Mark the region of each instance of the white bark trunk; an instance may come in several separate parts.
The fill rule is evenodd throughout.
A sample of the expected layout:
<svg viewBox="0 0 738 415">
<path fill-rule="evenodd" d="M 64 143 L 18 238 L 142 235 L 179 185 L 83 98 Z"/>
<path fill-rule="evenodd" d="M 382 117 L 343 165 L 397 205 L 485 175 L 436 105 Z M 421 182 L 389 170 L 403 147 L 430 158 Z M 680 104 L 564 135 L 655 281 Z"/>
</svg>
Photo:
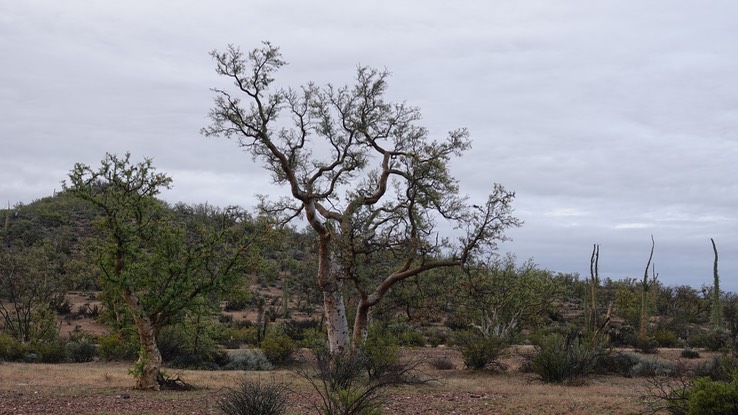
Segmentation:
<svg viewBox="0 0 738 415">
<path fill-rule="evenodd" d="M 349 329 L 343 296 L 341 290 L 341 283 L 335 282 L 336 289 L 331 291 L 323 290 L 324 302 L 324 306 L 330 353 L 334 355 L 344 353 L 349 348 Z"/>
</svg>

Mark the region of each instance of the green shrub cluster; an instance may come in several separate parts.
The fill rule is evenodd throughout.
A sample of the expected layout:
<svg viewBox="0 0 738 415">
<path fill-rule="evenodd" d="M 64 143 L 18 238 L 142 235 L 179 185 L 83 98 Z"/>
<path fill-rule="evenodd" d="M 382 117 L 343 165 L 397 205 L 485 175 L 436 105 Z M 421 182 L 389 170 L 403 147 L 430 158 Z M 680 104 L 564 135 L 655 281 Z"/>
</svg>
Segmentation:
<svg viewBox="0 0 738 415">
<path fill-rule="evenodd" d="M 538 339 L 535 345 L 535 352 L 528 356 L 527 367 L 545 382 L 558 383 L 575 381 L 594 372 L 603 358 L 609 354 L 610 350 L 604 341 L 598 338 L 590 339 L 583 339 L 575 335 L 552 334 Z"/>
<path fill-rule="evenodd" d="M 125 336 L 120 333 L 116 333 L 106 336 L 98 337 L 99 350 L 99 354 L 101 358 L 107 361 L 126 361 L 135 360 L 138 355 L 139 346 L 136 338 L 132 336 Z"/>
<path fill-rule="evenodd" d="M 491 366 L 496 366 L 499 370 L 504 368 L 498 361 L 509 346 L 507 340 L 496 336 L 492 336 L 486 337 L 475 331 L 466 330 L 454 332 L 452 336 L 453 346 L 461 352 L 465 366 L 476 370 L 485 368 Z"/>
<path fill-rule="evenodd" d="M 289 337 L 285 335 L 272 332 L 268 332 L 266 337 L 262 340 L 260 348 L 266 357 L 272 364 L 279 365 L 286 363 L 289 361 L 296 348 L 295 342 Z"/>
<path fill-rule="evenodd" d="M 616 357 L 619 368 L 618 372 L 629 377 L 676 376 L 679 372 L 678 366 L 673 362 L 639 354 L 630 352 L 621 352 Z"/>
<path fill-rule="evenodd" d="M 79 342 L 71 341 L 66 344 L 59 339 L 26 343 L 19 342 L 9 335 L 0 333 L 0 360 L 5 361 L 21 361 L 29 363 L 60 363 L 70 361 L 75 362 L 86 361 L 90 361 L 97 355 L 96 346 L 92 343 L 87 343 L 81 347 Z"/>
<path fill-rule="evenodd" d="M 730 415 L 738 413 L 738 377 L 734 377 L 730 382 L 715 381 L 706 377 L 695 379 L 692 386 L 686 392 L 685 398 L 687 402 L 686 409 L 686 415 L 702 415 L 706 414 L 715 415 Z"/>
<path fill-rule="evenodd" d="M 218 402 L 218 406 L 221 412 L 226 415 L 279 415 L 285 413 L 287 404 L 287 389 L 285 385 L 272 383 L 268 384 L 244 380 L 241 381 L 236 389 L 228 390 L 222 398 Z"/>
<path fill-rule="evenodd" d="M 229 355 L 229 362 L 220 368 L 224 370 L 261 371 L 268 371 L 273 369 L 273 366 L 262 351 L 258 349 L 243 349 Z"/>
</svg>

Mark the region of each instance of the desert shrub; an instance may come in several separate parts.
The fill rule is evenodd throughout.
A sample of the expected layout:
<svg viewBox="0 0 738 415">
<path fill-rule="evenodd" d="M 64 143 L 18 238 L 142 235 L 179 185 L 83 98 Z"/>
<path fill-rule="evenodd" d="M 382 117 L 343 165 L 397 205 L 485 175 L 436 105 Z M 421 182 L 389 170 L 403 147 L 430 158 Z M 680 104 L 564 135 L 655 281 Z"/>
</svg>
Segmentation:
<svg viewBox="0 0 738 415">
<path fill-rule="evenodd" d="M 66 314 L 70 314 L 72 311 L 72 304 L 70 303 L 68 299 L 65 299 L 59 303 L 54 305 L 54 309 L 57 314 L 66 315 Z"/>
<path fill-rule="evenodd" d="M 26 347 L 23 343 L 19 342 L 12 337 L 4 333 L 0 333 L 0 360 L 9 361 L 14 361 L 21 360 L 26 353 Z"/>
<path fill-rule="evenodd" d="M 296 348 L 295 342 L 288 336 L 281 334 L 268 333 L 266 337 L 262 340 L 260 349 L 271 363 L 277 365 L 283 364 L 289 361 Z"/>
<path fill-rule="evenodd" d="M 232 323 L 233 321 L 233 315 L 231 314 L 222 314 L 218 316 L 218 321 L 222 324 L 227 325 Z"/>
<path fill-rule="evenodd" d="M 93 361 L 97 354 L 97 349 L 96 345 L 86 338 L 83 338 L 77 341 L 71 341 L 66 344 L 67 353 L 71 361 L 77 363 L 83 363 Z"/>
<path fill-rule="evenodd" d="M 239 383 L 238 387 L 227 391 L 217 404 L 220 411 L 226 415 L 277 415 L 284 414 L 286 410 L 287 398 L 287 386 L 275 383 L 265 384 L 259 381 L 256 382 L 244 380 Z"/>
<path fill-rule="evenodd" d="M 107 361 L 118 360 L 127 361 L 137 359 L 139 347 L 137 343 L 137 339 L 132 336 L 126 337 L 119 333 L 98 338 L 99 349 L 98 351 L 101 358 Z"/>
<path fill-rule="evenodd" d="M 257 349 L 244 349 L 230 355 L 229 362 L 222 367 L 223 370 L 263 371 L 271 370 L 273 366 L 261 350 Z"/>
<path fill-rule="evenodd" d="M 730 333 L 725 330 L 711 330 L 706 332 L 699 332 L 690 337 L 687 341 L 688 346 L 695 348 L 704 348 L 710 351 L 719 351 L 727 349 L 730 344 Z"/>
<path fill-rule="evenodd" d="M 733 379 L 734 375 L 738 373 L 738 359 L 729 355 L 718 356 L 698 365 L 695 370 L 695 377 L 709 377 L 713 380 L 718 381 L 728 382 Z"/>
<path fill-rule="evenodd" d="M 226 360 L 226 353 L 219 345 L 216 339 L 223 326 L 215 323 L 210 319 L 200 319 L 196 318 L 186 319 L 175 325 L 166 326 L 162 328 L 157 339 L 157 343 L 164 362 L 173 367 L 180 368 L 205 369 L 215 369 Z"/>
<path fill-rule="evenodd" d="M 658 353 L 658 349 L 659 345 L 655 339 L 651 337 L 641 338 L 639 337 L 635 342 L 634 348 L 638 351 L 645 354 L 653 354 Z"/>
<path fill-rule="evenodd" d="M 679 373 L 677 365 L 674 363 L 669 361 L 641 355 L 634 353 L 626 353 L 628 352 L 620 354 L 628 363 L 629 368 L 628 369 L 626 375 L 630 377 L 642 377 L 665 376 L 673 376 Z"/>
<path fill-rule="evenodd" d="M 309 348 L 309 349 L 322 348 L 327 347 L 327 332 L 316 329 L 307 329 L 302 333 L 303 339 L 299 343 L 300 347 Z"/>
<path fill-rule="evenodd" d="M 324 349 L 315 351 L 315 366 L 311 368 L 301 368 L 296 371 L 310 383 L 320 398 L 312 403 L 319 414 L 328 415 L 375 415 L 380 413 L 381 404 L 385 399 L 384 391 L 389 387 L 396 385 L 422 383 L 414 371 L 415 365 L 400 363 L 392 366 L 392 370 L 385 371 L 375 376 L 366 376 L 367 356 L 360 352 L 333 355 Z"/>
<path fill-rule="evenodd" d="M 370 377 L 377 377 L 393 370 L 399 361 L 399 343 L 396 337 L 392 335 L 387 326 L 380 324 L 372 324 L 369 328 L 366 338 L 360 347 L 362 356 L 361 361 Z"/>
<path fill-rule="evenodd" d="M 566 382 L 573 382 L 594 372 L 600 360 L 610 352 L 603 340 L 597 338 L 587 340 L 575 335 L 564 336 L 559 334 L 552 334 L 538 340 L 533 353 L 527 356 L 528 360 L 527 367 L 545 382 L 557 383 Z"/>
<path fill-rule="evenodd" d="M 687 415 L 700 415 L 704 414 L 719 415 L 729 415 L 738 413 L 738 378 L 734 378 L 729 382 L 715 381 L 709 378 L 704 377 L 695 379 L 691 388 L 686 391 L 687 405 Z"/>
<path fill-rule="evenodd" d="M 653 338 L 659 347 L 675 347 L 679 345 L 679 339 L 677 333 L 671 330 L 664 328 L 658 328 L 653 334 Z"/>
<path fill-rule="evenodd" d="M 292 319 L 282 323 L 284 334 L 298 342 L 305 340 L 306 333 L 320 329 L 321 322 L 316 319 L 298 320 Z"/>
<path fill-rule="evenodd" d="M 434 359 L 430 360 L 430 364 L 434 369 L 439 370 L 455 370 L 455 365 L 451 359 L 444 357 L 434 358 Z"/>
<path fill-rule="evenodd" d="M 425 338 L 422 333 L 413 330 L 409 330 L 401 333 L 398 339 L 399 345 L 407 347 L 425 347 Z"/>
<path fill-rule="evenodd" d="M 473 331 L 461 331 L 453 333 L 452 340 L 454 347 L 461 352 L 465 367 L 477 370 L 492 366 L 494 366 L 499 369 L 505 369 L 498 361 L 508 347 L 508 343 L 505 339 L 495 336 L 485 337 L 480 333 Z"/>
<path fill-rule="evenodd" d="M 695 359 L 700 357 L 700 353 L 697 351 L 688 347 L 687 347 L 682 350 L 680 354 L 682 358 L 691 359 Z"/>
<path fill-rule="evenodd" d="M 241 311 L 246 309 L 252 304 L 253 296 L 247 291 L 243 289 L 239 289 L 229 292 L 225 299 L 224 311 Z"/>
<path fill-rule="evenodd" d="M 66 361 L 67 357 L 67 350 L 65 344 L 58 340 L 54 341 L 33 344 L 30 348 L 38 357 L 38 361 L 44 363 L 60 363 Z"/>
</svg>

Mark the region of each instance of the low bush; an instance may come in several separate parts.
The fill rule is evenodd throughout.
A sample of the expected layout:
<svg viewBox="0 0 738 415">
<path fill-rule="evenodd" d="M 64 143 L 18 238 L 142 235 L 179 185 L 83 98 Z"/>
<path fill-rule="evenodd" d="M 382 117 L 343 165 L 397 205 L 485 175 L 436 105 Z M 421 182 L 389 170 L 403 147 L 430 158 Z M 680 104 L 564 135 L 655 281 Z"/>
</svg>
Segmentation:
<svg viewBox="0 0 738 415">
<path fill-rule="evenodd" d="M 486 337 L 479 333 L 474 331 L 460 331 L 453 333 L 452 340 L 454 347 L 461 352 L 464 363 L 467 368 L 478 370 L 492 366 L 498 369 L 504 369 L 504 366 L 498 361 L 509 346 L 508 342 L 502 338 L 494 336 Z"/>
<path fill-rule="evenodd" d="M 129 361 L 134 360 L 138 357 L 139 346 L 136 339 L 132 336 L 128 338 L 124 338 L 122 334 L 118 333 L 98 338 L 99 349 L 98 351 L 101 358 L 107 361 Z"/>
<path fill-rule="evenodd" d="M 700 353 L 697 351 L 687 347 L 682 350 L 680 354 L 682 358 L 691 359 L 695 359 L 700 358 Z"/>
<path fill-rule="evenodd" d="M 65 344 L 60 341 L 49 341 L 51 342 L 46 342 L 34 344 L 29 348 L 38 356 L 38 361 L 44 363 L 60 363 L 67 360 L 67 350 Z"/>
<path fill-rule="evenodd" d="M 0 360 L 7 361 L 13 361 L 22 360 L 26 352 L 26 348 L 24 344 L 17 341 L 12 337 L 4 333 L 0 333 Z"/>
<path fill-rule="evenodd" d="M 243 289 L 235 290 L 230 292 L 225 300 L 224 311 L 241 311 L 247 309 L 252 303 L 253 299 L 252 294 L 247 291 Z"/>
<path fill-rule="evenodd" d="M 455 370 L 456 366 L 451 359 L 443 357 L 438 357 L 440 358 L 435 358 L 430 361 L 430 366 L 437 370 Z"/>
<path fill-rule="evenodd" d="M 700 415 L 704 414 L 719 415 L 729 415 L 738 413 L 738 378 L 734 378 L 729 382 L 715 381 L 709 378 L 705 377 L 695 379 L 691 388 L 686 391 L 687 407 L 687 415 Z"/>
<path fill-rule="evenodd" d="M 653 335 L 653 339 L 659 347 L 675 347 L 679 345 L 679 339 L 677 333 L 671 330 L 664 328 L 660 328 L 655 331 Z"/>
<path fill-rule="evenodd" d="M 243 349 L 231 354 L 229 358 L 229 362 L 222 367 L 223 370 L 263 371 L 272 370 L 273 366 L 261 350 L 257 349 Z"/>
<path fill-rule="evenodd" d="M 397 338 L 390 333 L 387 327 L 381 324 L 372 324 L 369 328 L 366 338 L 361 347 L 361 351 L 362 357 L 361 361 L 370 377 L 376 377 L 393 370 L 399 360 L 398 350 L 399 346 Z"/>
<path fill-rule="evenodd" d="M 625 352 L 620 354 L 625 372 L 624 374 L 629 377 L 641 377 L 664 376 L 674 376 L 679 373 L 679 369 L 676 363 L 634 353 Z"/>
<path fill-rule="evenodd" d="M 527 356 L 528 360 L 527 365 L 530 371 L 538 375 L 544 382 L 557 383 L 567 382 L 571 383 L 594 372 L 602 358 L 611 352 L 602 339 L 583 339 L 575 335 L 568 335 L 552 334 L 539 339 L 535 345 L 535 352 Z"/>
<path fill-rule="evenodd" d="M 720 355 L 722 356 L 717 356 L 703 363 L 699 364 L 695 370 L 695 377 L 709 377 L 713 380 L 718 381 L 728 382 L 732 380 L 734 375 L 738 373 L 738 359 L 730 355 Z"/>
<path fill-rule="evenodd" d="M 87 339 L 81 339 L 78 341 L 71 341 L 66 344 L 67 352 L 69 358 L 72 362 L 79 363 L 92 362 L 97 355 L 97 349 L 96 345 Z"/>
<path fill-rule="evenodd" d="M 266 384 L 258 382 L 242 380 L 239 384 L 237 388 L 227 391 L 217 404 L 221 412 L 226 415 L 280 415 L 285 413 L 287 404 L 287 386 L 274 383 Z"/>
<path fill-rule="evenodd" d="M 292 355 L 296 348 L 295 342 L 289 337 L 285 335 L 268 333 L 266 337 L 262 340 L 260 348 L 268 360 L 273 364 L 278 365 L 286 363 L 290 360 Z"/>
<path fill-rule="evenodd" d="M 730 333 L 725 330 L 711 330 L 704 332 L 699 332 L 691 336 L 687 341 L 687 345 L 693 348 L 704 348 L 710 351 L 720 351 L 728 349 L 730 344 Z"/>
</svg>

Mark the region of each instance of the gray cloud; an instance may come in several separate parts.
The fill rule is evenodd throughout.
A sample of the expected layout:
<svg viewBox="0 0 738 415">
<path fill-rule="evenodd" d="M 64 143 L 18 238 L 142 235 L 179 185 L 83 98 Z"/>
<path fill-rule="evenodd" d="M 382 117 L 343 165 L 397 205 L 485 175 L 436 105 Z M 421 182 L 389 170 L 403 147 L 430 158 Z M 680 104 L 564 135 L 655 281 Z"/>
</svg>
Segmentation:
<svg viewBox="0 0 738 415">
<path fill-rule="evenodd" d="M 587 273 L 592 242 L 602 244 L 602 273 L 614 277 L 641 275 L 653 233 L 656 237 L 656 268 L 666 284 L 687 283 L 696 286 L 710 282 L 712 259 L 709 237 L 717 239 L 725 287 L 738 289 L 730 279 L 738 270 L 738 229 L 735 212 L 738 201 L 736 155 L 738 151 L 738 50 L 734 20 L 738 5 L 727 0 L 703 4 L 683 1 L 601 2 L 574 0 L 560 2 L 470 1 L 459 4 L 440 1 L 377 2 L 197 1 L 53 2 L 34 0 L 0 4 L 0 110 L 4 116 L 0 128 L 0 196 L 14 204 L 50 195 L 76 161 L 95 165 L 107 151 L 153 157 L 158 168 L 174 176 L 174 189 L 164 195 L 171 200 L 250 205 L 255 193 L 283 194 L 255 162 L 232 142 L 200 137 L 212 98 L 208 88 L 222 85 L 206 52 L 233 43 L 250 50 L 266 39 L 280 46 L 289 64 L 279 76 L 280 84 L 293 87 L 311 81 L 340 84 L 350 82 L 357 63 L 391 69 L 390 96 L 422 108 L 425 123 L 436 138 L 457 127 L 468 127 L 474 139 L 474 149 L 452 166 L 472 199 L 481 199 L 496 181 L 517 192 L 516 209 L 526 225 L 510 233 L 515 240 L 500 246 L 556 271 Z"/>
</svg>

